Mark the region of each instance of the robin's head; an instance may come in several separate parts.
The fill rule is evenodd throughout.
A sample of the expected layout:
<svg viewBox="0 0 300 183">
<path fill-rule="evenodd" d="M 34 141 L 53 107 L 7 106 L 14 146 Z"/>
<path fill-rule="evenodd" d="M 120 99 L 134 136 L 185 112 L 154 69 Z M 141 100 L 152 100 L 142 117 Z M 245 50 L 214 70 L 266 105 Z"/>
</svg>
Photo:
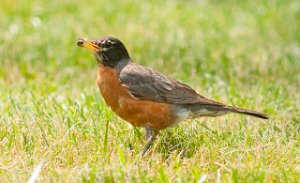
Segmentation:
<svg viewBox="0 0 300 183">
<path fill-rule="evenodd" d="M 85 48 L 93 52 L 98 62 L 102 63 L 102 64 L 110 66 L 114 66 L 118 64 L 119 62 L 126 61 L 130 58 L 128 53 L 124 45 L 121 41 L 116 38 L 110 37 L 106 37 L 102 39 L 92 40 L 90 40 L 82 38 L 77 39 L 77 45 L 81 47 Z"/>
</svg>

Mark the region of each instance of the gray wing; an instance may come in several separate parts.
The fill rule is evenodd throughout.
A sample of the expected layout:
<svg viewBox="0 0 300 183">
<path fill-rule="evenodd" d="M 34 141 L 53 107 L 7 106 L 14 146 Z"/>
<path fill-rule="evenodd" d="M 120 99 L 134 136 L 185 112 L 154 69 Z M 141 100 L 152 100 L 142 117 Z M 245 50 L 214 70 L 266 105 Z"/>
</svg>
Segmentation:
<svg viewBox="0 0 300 183">
<path fill-rule="evenodd" d="M 202 96 L 190 87 L 178 81 L 173 80 L 162 74 L 151 69 L 136 65 L 137 64 L 129 64 L 123 68 L 120 73 L 120 80 L 123 86 L 126 86 L 132 96 L 138 99 L 145 100 L 149 100 L 163 103 L 176 104 L 190 104 L 201 103 L 211 105 L 224 105 L 224 104 L 208 99 Z"/>
</svg>

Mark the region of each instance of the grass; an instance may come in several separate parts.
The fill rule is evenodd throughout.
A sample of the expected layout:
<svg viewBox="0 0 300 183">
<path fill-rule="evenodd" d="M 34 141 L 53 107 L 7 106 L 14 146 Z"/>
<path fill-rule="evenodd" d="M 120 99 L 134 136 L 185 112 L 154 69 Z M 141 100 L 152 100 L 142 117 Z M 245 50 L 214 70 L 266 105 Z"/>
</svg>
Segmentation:
<svg viewBox="0 0 300 183">
<path fill-rule="evenodd" d="M 63 1 L 24 1 L 2 0 L 0 11 L 0 182 L 26 182 L 42 162 L 42 169 L 37 178 L 38 182 L 179 182 L 197 182 L 204 174 L 209 182 L 290 182 L 297 182 L 300 178 L 300 155 L 299 151 L 300 133 L 299 95 L 300 83 L 300 2 L 296 0 L 248 1 L 153 1 L 149 2 L 133 1 Z M 78 37 L 98 38 L 105 35 L 112 35 L 121 39 L 127 47 L 133 60 L 137 63 L 151 67 L 188 84 L 206 96 L 229 104 L 261 111 L 270 115 L 270 120 L 262 120 L 233 114 L 217 118 L 201 118 L 197 120 L 183 122 L 176 127 L 163 131 L 149 154 L 142 158 L 139 155 L 145 143 L 143 136 L 144 131 L 133 127 L 119 118 L 106 107 L 96 85 L 96 63 L 92 55 L 77 47 L 75 42 Z"/>
</svg>

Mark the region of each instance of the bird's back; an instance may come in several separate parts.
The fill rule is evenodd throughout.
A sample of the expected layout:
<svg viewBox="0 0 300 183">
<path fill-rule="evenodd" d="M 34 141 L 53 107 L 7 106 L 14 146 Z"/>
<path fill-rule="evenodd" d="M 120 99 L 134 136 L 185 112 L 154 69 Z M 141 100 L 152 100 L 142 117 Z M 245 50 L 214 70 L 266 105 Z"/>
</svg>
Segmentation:
<svg viewBox="0 0 300 183">
<path fill-rule="evenodd" d="M 149 68 L 144 67 L 130 62 L 124 67 L 120 70 L 119 78 L 122 84 L 128 88 L 128 91 L 132 97 L 141 100 L 148 100 L 160 103 L 164 103 L 169 104 L 174 112 L 178 118 L 176 121 L 178 121 L 190 118 L 195 118 L 203 116 L 211 116 L 213 117 L 223 115 L 231 112 L 244 114 L 262 118 L 267 118 L 267 116 L 261 113 L 254 111 L 226 105 L 204 97 L 198 93 L 193 89 L 187 85 L 180 82 L 172 79 L 164 75 Z"/>
</svg>

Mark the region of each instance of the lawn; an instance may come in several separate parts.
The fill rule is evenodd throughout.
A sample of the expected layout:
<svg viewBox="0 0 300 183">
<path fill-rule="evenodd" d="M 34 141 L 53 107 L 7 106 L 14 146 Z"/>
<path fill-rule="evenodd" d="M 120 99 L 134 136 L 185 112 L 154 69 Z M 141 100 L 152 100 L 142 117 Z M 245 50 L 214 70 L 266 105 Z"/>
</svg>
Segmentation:
<svg viewBox="0 0 300 183">
<path fill-rule="evenodd" d="M 206 1 L 158 1 L 102 1 L 48 1 L 2 0 L 0 8 L 0 182 L 27 182 L 35 170 L 38 182 L 195 182 L 206 177 L 207 182 L 297 182 L 300 178 L 300 45 L 300 0 L 242 1 Z M 96 83 L 97 64 L 92 54 L 76 46 L 77 37 L 95 38 L 111 35 L 122 40 L 128 49 L 131 57 L 136 63 L 150 67 L 191 86 L 203 95 L 228 104 L 260 111 L 268 114 L 271 119 L 265 120 L 234 114 L 216 118 L 200 118 L 196 120 L 183 122 L 177 126 L 161 132 L 151 151 L 141 158 L 140 153 L 145 145 L 144 130 L 135 128 L 115 115 L 105 104 L 98 90 Z"/>
</svg>

